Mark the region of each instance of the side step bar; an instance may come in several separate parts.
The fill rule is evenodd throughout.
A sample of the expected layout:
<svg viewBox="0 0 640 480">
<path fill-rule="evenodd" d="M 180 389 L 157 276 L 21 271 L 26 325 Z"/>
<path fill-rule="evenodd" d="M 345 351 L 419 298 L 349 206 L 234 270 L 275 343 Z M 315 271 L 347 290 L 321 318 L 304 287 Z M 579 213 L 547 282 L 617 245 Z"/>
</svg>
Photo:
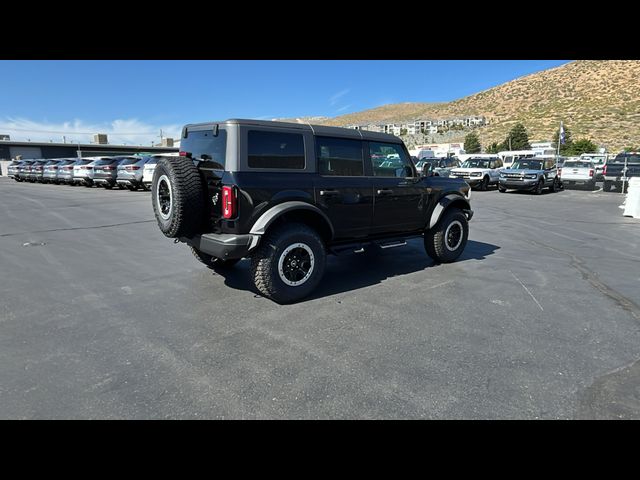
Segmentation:
<svg viewBox="0 0 640 480">
<path fill-rule="evenodd" d="M 338 256 L 355 253 L 363 253 L 365 248 L 373 246 L 382 249 L 386 249 L 404 246 L 408 245 L 407 244 L 406 238 L 394 238 L 392 239 L 375 240 L 366 242 L 353 243 L 334 246 L 329 248 L 329 251 L 333 254 Z"/>
</svg>

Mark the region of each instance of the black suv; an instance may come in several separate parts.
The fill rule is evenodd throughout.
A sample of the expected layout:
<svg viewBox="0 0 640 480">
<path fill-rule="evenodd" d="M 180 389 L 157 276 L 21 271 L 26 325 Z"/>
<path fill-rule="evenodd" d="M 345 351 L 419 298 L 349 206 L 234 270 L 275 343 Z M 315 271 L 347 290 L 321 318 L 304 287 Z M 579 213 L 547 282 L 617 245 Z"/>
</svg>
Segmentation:
<svg viewBox="0 0 640 480">
<path fill-rule="evenodd" d="M 469 185 L 461 180 L 422 175 L 416 169 L 402 140 L 392 135 L 351 129 L 279 122 L 234 119 L 216 123 L 192 124 L 183 127 L 180 157 L 160 159 L 153 175 L 152 204 L 159 227 L 166 236 L 188 244 L 197 259 L 214 269 L 228 268 L 244 257 L 251 257 L 251 274 L 256 287 L 263 295 L 279 303 L 293 302 L 309 294 L 319 283 L 324 271 L 326 255 L 359 252 L 369 247 L 387 248 L 405 245 L 408 237 L 423 237 L 427 254 L 437 262 L 453 262 L 464 250 L 468 236 L 468 222 L 473 214 L 469 202 Z"/>
</svg>

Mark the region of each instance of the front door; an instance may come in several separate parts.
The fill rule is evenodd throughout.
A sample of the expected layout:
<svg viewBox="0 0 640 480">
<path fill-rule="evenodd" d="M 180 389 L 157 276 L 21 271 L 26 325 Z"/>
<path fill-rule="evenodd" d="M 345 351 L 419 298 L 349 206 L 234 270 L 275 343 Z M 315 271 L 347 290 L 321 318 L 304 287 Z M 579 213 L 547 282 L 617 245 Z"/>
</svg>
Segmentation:
<svg viewBox="0 0 640 480">
<path fill-rule="evenodd" d="M 417 182 L 419 178 L 402 144 L 374 142 L 369 142 L 369 158 L 372 174 L 374 197 L 373 220 L 371 230 L 372 234 L 402 233 L 415 231 L 423 228 L 425 224 L 426 212 L 429 200 L 423 184 Z"/>
</svg>

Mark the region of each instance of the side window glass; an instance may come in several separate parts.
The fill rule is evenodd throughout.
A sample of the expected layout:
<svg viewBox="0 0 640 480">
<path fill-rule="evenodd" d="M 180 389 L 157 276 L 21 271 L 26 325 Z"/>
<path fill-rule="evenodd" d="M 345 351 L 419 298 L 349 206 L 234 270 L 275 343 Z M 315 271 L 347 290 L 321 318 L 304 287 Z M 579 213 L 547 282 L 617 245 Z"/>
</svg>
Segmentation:
<svg viewBox="0 0 640 480">
<path fill-rule="evenodd" d="M 305 155 L 303 135 L 296 134 L 270 131 L 252 130 L 248 132 L 248 167 L 253 168 L 294 169 L 305 169 Z"/>
<path fill-rule="evenodd" d="M 397 144 L 386 143 L 370 142 L 369 145 L 370 153 L 374 176 L 406 178 L 413 177 L 413 171 L 410 160 L 406 155 L 401 145 Z"/>
<path fill-rule="evenodd" d="M 316 137 L 316 149 L 318 156 L 318 170 L 321 175 L 352 176 L 363 176 L 363 154 L 362 141 L 358 140 L 324 137 Z"/>
</svg>

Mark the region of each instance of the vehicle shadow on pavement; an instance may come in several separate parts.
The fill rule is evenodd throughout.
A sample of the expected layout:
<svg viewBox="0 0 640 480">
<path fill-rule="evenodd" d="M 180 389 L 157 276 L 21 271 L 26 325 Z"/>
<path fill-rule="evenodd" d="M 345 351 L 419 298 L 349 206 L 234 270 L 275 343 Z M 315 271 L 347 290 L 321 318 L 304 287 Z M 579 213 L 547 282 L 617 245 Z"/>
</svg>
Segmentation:
<svg viewBox="0 0 640 480">
<path fill-rule="evenodd" d="M 384 251 L 374 250 L 358 254 L 345 255 L 340 257 L 328 256 L 323 279 L 315 292 L 300 302 L 333 295 L 371 286 L 393 277 L 413 273 L 436 265 L 432 259 L 427 256 L 421 238 L 408 241 L 408 246 Z M 231 270 L 220 274 L 224 277 L 226 286 L 236 289 L 249 291 L 258 294 L 250 279 L 250 262 L 244 259 Z M 483 260 L 501 247 L 491 244 L 469 240 L 464 251 L 455 263 L 459 263 L 468 260 Z"/>
</svg>

